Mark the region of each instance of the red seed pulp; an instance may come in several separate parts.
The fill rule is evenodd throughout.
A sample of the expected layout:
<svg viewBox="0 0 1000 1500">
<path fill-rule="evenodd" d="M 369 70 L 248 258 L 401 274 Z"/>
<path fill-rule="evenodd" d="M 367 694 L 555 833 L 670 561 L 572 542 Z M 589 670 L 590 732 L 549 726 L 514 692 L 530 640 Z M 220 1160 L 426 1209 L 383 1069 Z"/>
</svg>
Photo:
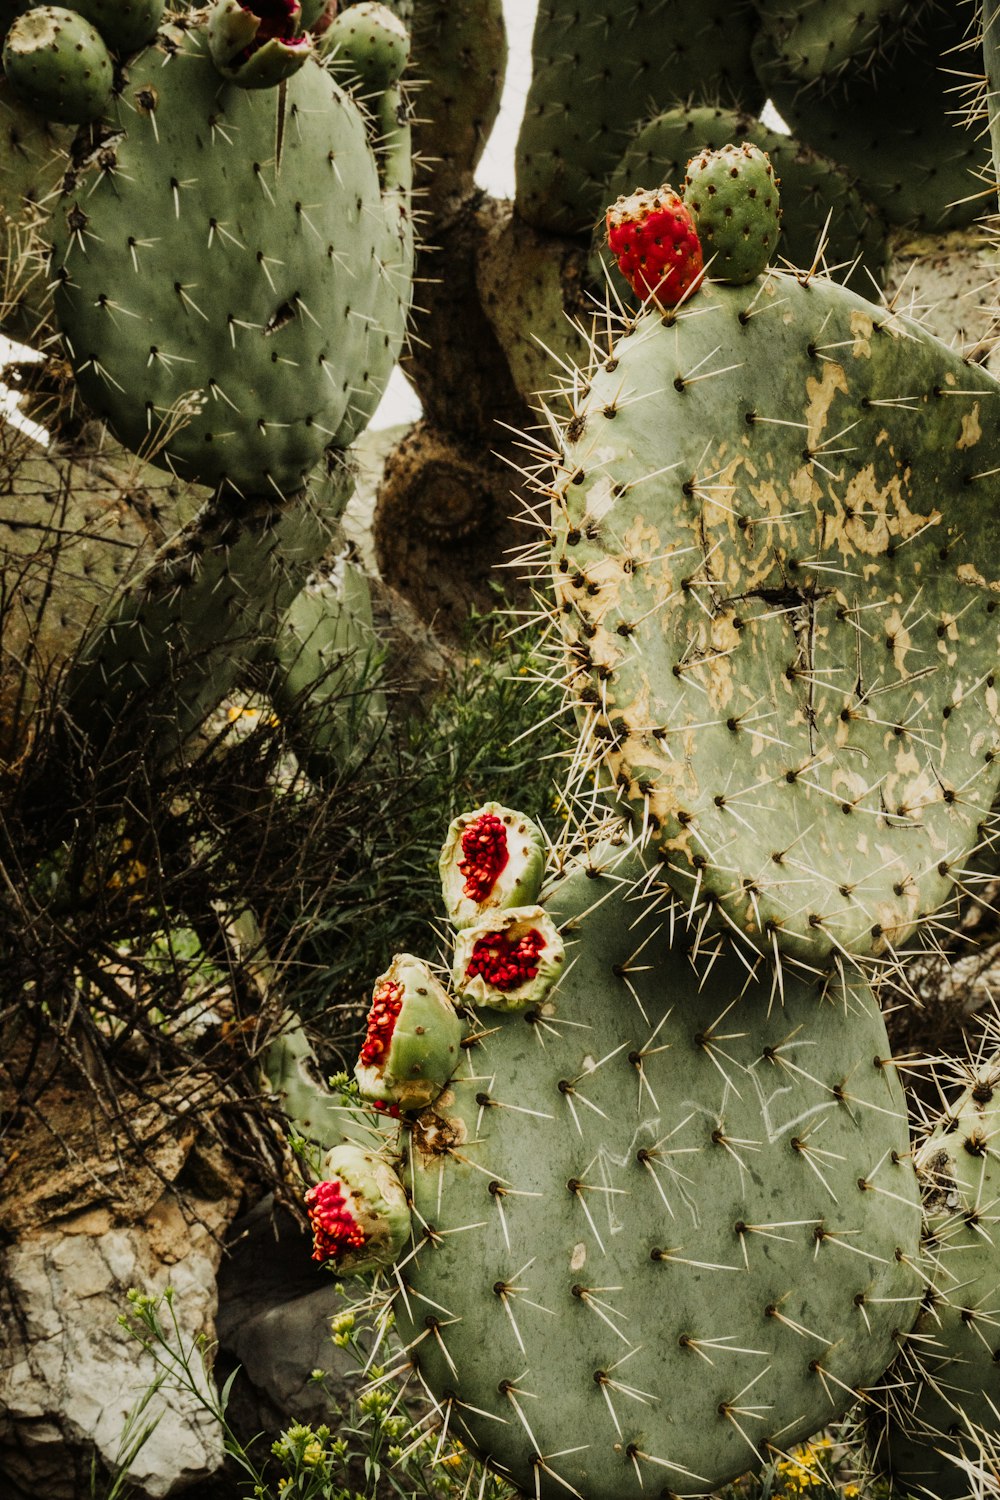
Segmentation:
<svg viewBox="0 0 1000 1500">
<path fill-rule="evenodd" d="M 370 1011 L 367 1020 L 367 1032 L 360 1054 L 360 1063 L 365 1066 L 376 1066 L 382 1063 L 385 1059 L 403 1000 L 403 985 L 387 980 L 376 986 Z"/>
<path fill-rule="evenodd" d="M 459 862 L 459 872 L 466 877 L 463 892 L 465 896 L 479 903 L 483 902 L 490 894 L 497 879 L 509 862 L 506 828 L 502 820 L 494 813 L 484 813 L 466 827 L 462 835 L 461 846 L 464 858 Z"/>
<path fill-rule="evenodd" d="M 348 1207 L 349 1201 L 340 1181 L 322 1181 L 306 1193 L 305 1201 L 314 1236 L 312 1259 L 322 1262 L 339 1259 L 347 1250 L 363 1248 L 366 1236 Z"/>
<path fill-rule="evenodd" d="M 544 936 L 534 928 L 518 938 L 512 938 L 505 932 L 487 933 L 474 944 L 466 973 L 469 978 L 481 976 L 493 987 L 504 993 L 508 992 L 535 978 L 539 967 L 539 955 L 546 946 Z"/>
</svg>

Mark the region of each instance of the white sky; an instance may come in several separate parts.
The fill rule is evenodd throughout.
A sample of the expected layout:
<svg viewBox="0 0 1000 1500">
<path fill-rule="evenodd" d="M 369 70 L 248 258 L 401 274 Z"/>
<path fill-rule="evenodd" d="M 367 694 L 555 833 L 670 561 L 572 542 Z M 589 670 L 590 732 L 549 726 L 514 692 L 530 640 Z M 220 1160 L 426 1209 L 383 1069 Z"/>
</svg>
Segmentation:
<svg viewBox="0 0 1000 1500">
<path fill-rule="evenodd" d="M 477 183 L 496 197 L 514 197 L 514 150 L 531 72 L 531 41 L 538 0 L 503 0 L 508 39 L 508 63 L 499 115 L 476 174 Z M 385 395 L 370 424 L 375 429 L 414 421 L 422 414 L 419 400 L 397 367 L 390 379 Z"/>
</svg>

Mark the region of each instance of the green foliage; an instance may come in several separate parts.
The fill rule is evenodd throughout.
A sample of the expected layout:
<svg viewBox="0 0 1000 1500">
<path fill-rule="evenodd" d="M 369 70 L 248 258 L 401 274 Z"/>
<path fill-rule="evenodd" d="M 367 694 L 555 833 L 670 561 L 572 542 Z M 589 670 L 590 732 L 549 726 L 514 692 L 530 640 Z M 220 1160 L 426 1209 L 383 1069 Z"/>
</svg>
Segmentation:
<svg viewBox="0 0 1000 1500">
<path fill-rule="evenodd" d="M 498 614 L 475 619 L 442 687 L 415 712 L 392 719 L 378 751 L 338 794 L 350 805 L 350 832 L 341 842 L 336 899 L 288 913 L 300 961 L 290 976 L 292 1004 L 306 1017 L 317 1021 L 346 1041 L 358 1033 L 373 982 L 394 952 L 420 951 L 429 915 L 438 909 L 440 832 L 457 814 L 489 798 L 518 808 L 546 828 L 561 824 L 565 812 L 555 792 L 563 757 L 573 745 L 565 722 L 557 722 L 562 690 L 539 676 L 531 642 L 525 635 L 506 636 L 510 621 Z"/>
</svg>

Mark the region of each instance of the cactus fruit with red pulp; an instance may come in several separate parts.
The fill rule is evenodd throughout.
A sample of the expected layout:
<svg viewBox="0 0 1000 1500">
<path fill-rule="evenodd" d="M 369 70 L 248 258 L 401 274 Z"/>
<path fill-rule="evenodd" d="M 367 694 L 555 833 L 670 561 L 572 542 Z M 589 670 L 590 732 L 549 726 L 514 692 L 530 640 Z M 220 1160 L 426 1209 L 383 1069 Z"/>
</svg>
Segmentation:
<svg viewBox="0 0 1000 1500">
<path fill-rule="evenodd" d="M 424 1108 L 436 1098 L 459 1064 L 463 1025 L 448 995 L 423 961 L 408 954 L 399 954 L 375 984 L 365 1039 L 354 1071 L 362 1096 L 380 1106 L 396 1106 L 405 1111 Z"/>
<path fill-rule="evenodd" d="M 665 184 L 656 190 L 636 189 L 631 195 L 621 195 L 607 211 L 606 222 L 608 243 L 620 270 L 637 296 L 644 301 L 651 298 L 660 305 L 672 308 L 688 297 L 701 281 L 703 265 L 702 249 L 691 213 L 681 197 Z"/>
<path fill-rule="evenodd" d="M 557 928 L 539 906 L 509 908 L 500 914 L 489 915 L 458 933 L 455 949 L 452 979 L 458 994 L 469 1003 L 500 1010 L 518 1010 L 540 1003 L 559 977 L 565 958 L 565 946 Z"/>
<path fill-rule="evenodd" d="M 314 1237 L 313 1259 L 329 1265 L 338 1273 L 364 1274 L 390 1264 L 401 1250 L 410 1233 L 410 1215 L 405 1190 L 390 1164 L 374 1153 L 352 1145 L 341 1145 L 328 1152 L 323 1163 L 324 1178 L 307 1192 L 305 1201 Z"/>
<path fill-rule="evenodd" d="M 452 821 L 440 858 L 440 869 L 444 902 L 451 921 L 459 928 L 466 927 L 490 911 L 529 904 L 537 900 L 542 884 L 545 849 L 543 837 L 536 824 L 519 812 L 491 802 Z"/>
<path fill-rule="evenodd" d="M 209 50 L 216 68 L 225 79 L 247 88 L 272 88 L 300 68 L 311 53 L 311 39 L 301 32 L 302 11 L 298 0 L 252 0 L 251 4 L 237 0 L 217 0 L 208 17 L 207 30 Z"/>
</svg>

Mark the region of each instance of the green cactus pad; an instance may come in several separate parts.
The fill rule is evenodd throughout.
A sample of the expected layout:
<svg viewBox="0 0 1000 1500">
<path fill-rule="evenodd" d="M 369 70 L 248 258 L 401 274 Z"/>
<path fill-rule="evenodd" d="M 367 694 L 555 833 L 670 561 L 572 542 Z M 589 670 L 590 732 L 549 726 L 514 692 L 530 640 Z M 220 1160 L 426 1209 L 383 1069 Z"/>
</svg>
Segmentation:
<svg viewBox="0 0 1000 1500">
<path fill-rule="evenodd" d="M 745 141 L 738 145 L 729 143 L 717 150 L 702 150 L 688 163 L 683 192 L 684 201 L 692 214 L 711 278 L 733 284 L 745 284 L 760 275 L 774 258 L 780 232 L 781 207 L 774 169 L 765 151 Z"/>
<path fill-rule="evenodd" d="M 66 711 L 81 731 L 89 731 L 103 744 L 111 729 L 116 737 L 141 738 L 154 728 L 161 753 L 173 754 L 235 685 L 254 660 L 332 539 L 332 525 L 354 487 L 352 475 L 344 467 L 330 475 L 319 474 L 306 492 L 284 506 L 217 500 L 207 503 L 188 525 L 170 537 L 106 610 L 98 625 L 90 632 L 65 678 Z"/>
<path fill-rule="evenodd" d="M 416 1223 L 428 1226 L 402 1271 L 405 1293 L 394 1302 L 401 1339 L 451 1425 L 525 1494 L 640 1500 L 651 1495 L 703 1493 L 785 1451 L 854 1403 L 857 1389 L 877 1379 L 922 1292 L 913 1264 L 918 1254 L 919 1207 L 900 1085 L 888 1060 L 884 1023 L 866 985 L 786 983 L 783 999 L 731 957 L 670 950 L 670 911 L 649 912 L 647 873 L 618 853 L 570 873 L 545 904 L 567 940 L 567 970 L 544 1004 L 521 1015 L 493 1016 L 446 1093 L 414 1125 L 406 1143 Z"/>
<path fill-rule="evenodd" d="M 533 40 L 533 73 L 516 151 L 517 211 L 534 227 L 567 234 L 591 231 L 609 201 L 604 187 L 637 123 L 656 109 L 669 108 L 688 97 L 718 98 L 727 106 L 755 110 L 766 97 L 754 76 L 750 58 L 754 21 L 752 6 L 742 0 L 670 0 L 669 6 L 630 0 L 609 7 L 600 0 L 540 0 Z"/>
<path fill-rule="evenodd" d="M 777 273 L 744 289 L 708 284 L 678 316 L 640 316 L 591 375 L 565 429 L 565 452 L 555 477 L 555 581 L 564 638 L 590 756 L 604 760 L 678 890 L 751 948 L 790 952 L 819 965 L 847 953 L 885 955 L 940 906 L 990 820 L 997 779 L 1000 520 L 996 501 L 1000 454 L 1000 385 L 914 325 L 829 282 Z"/>
<path fill-rule="evenodd" d="M 398 954 L 375 984 L 366 1037 L 354 1072 L 362 1097 L 382 1104 L 395 1105 L 407 1112 L 424 1108 L 437 1097 L 459 1064 L 463 1024 L 449 996 L 423 960 L 408 954 Z"/>
<path fill-rule="evenodd" d="M 398 83 L 409 58 L 409 35 L 403 23 L 384 5 L 371 0 L 363 0 L 338 14 L 323 34 L 321 52 L 328 69 L 349 87 L 356 86 L 363 91 L 382 91 Z"/>
<path fill-rule="evenodd" d="M 9 337 L 37 348 L 52 334 L 48 322 L 51 312 L 45 261 L 39 230 L 69 163 L 68 150 L 74 134 L 73 128 L 50 123 L 32 109 L 18 102 L 6 81 L 0 78 L 0 326 Z"/>
<path fill-rule="evenodd" d="M 155 47 L 135 59 L 112 122 L 123 134 L 66 182 L 62 204 L 53 215 L 55 302 L 83 395 L 126 444 L 208 485 L 278 499 L 299 489 L 326 447 L 345 447 L 366 423 L 385 386 L 401 341 L 408 303 L 413 234 L 407 210 L 408 158 L 404 129 L 383 166 L 387 184 L 383 195 L 361 113 L 315 60 L 309 62 L 278 92 L 221 84 L 199 29 L 182 33 L 168 65 Z"/>
<path fill-rule="evenodd" d="M 866 203 L 845 171 L 798 140 L 771 130 L 749 115 L 699 105 L 665 112 L 640 127 L 607 185 L 608 202 L 638 186 L 653 187 L 662 182 L 683 183 L 689 161 L 703 150 L 718 150 L 728 142 L 749 142 L 767 153 L 781 185 L 782 218 L 778 257 L 796 266 L 810 266 L 823 242 L 826 265 L 851 269 L 859 259 L 879 284 L 883 281 L 887 256 L 886 229 L 873 207 Z M 599 285 L 603 278 L 598 260 L 604 235 L 595 235 L 591 274 Z M 625 281 L 611 270 L 616 286 L 628 297 Z"/>
<path fill-rule="evenodd" d="M 277 714 L 284 722 L 299 761 L 311 778 L 320 782 L 342 776 L 346 768 L 367 756 L 384 728 L 387 710 L 385 695 L 378 685 L 384 650 L 374 627 L 368 576 L 352 563 L 342 559 L 327 577 L 310 580 L 293 601 L 274 636 L 265 646 L 264 657 L 272 668 L 265 687 Z"/>
<path fill-rule="evenodd" d="M 98 118 L 109 103 L 113 82 L 113 62 L 107 47 L 98 31 L 76 11 L 48 5 L 36 7 L 15 20 L 7 33 L 3 48 L 3 70 L 10 89 L 22 103 L 36 110 L 47 119 L 62 123 L 86 123 Z"/>
<path fill-rule="evenodd" d="M 905 43 L 867 70 L 850 73 L 830 85 L 805 85 L 789 75 L 769 51 L 762 33 L 756 54 L 757 69 L 778 111 L 799 138 L 844 166 L 857 181 L 861 191 L 890 224 L 937 232 L 973 222 L 982 212 L 982 179 L 990 173 L 988 144 L 975 121 L 965 117 L 956 95 L 956 73 L 963 71 L 962 46 L 968 41 L 969 10 L 956 2 L 920 10 L 918 23 L 907 31 Z"/>
<path fill-rule="evenodd" d="M 518 1011 L 540 1004 L 558 979 L 565 961 L 565 948 L 559 933 L 539 906 L 524 906 L 491 912 L 459 931 L 456 941 L 451 981 L 464 1003 L 505 1011 Z"/>
<path fill-rule="evenodd" d="M 534 822 L 519 812 L 491 802 L 452 820 L 439 862 L 445 908 L 452 923 L 460 929 L 497 910 L 535 903 L 540 893 L 544 873 L 545 845 L 543 835 Z"/>
<path fill-rule="evenodd" d="M 756 0 L 763 35 L 779 58 L 783 72 L 804 82 L 831 77 L 849 67 L 869 66 L 906 13 L 916 8 L 912 0 Z"/>
<path fill-rule="evenodd" d="M 996 1325 L 1000 1293 L 1000 1246 L 997 1242 L 997 1195 L 1000 1184 L 996 1147 L 1000 1116 L 1000 1054 L 973 1057 L 956 1069 L 968 1084 L 920 1146 L 915 1156 L 924 1194 L 924 1265 L 927 1284 L 922 1307 L 897 1361 L 886 1373 L 884 1413 L 872 1416 L 869 1437 L 875 1460 L 900 1492 L 936 1500 L 960 1500 L 992 1492 L 1000 1450 L 1000 1334 Z"/>
</svg>

